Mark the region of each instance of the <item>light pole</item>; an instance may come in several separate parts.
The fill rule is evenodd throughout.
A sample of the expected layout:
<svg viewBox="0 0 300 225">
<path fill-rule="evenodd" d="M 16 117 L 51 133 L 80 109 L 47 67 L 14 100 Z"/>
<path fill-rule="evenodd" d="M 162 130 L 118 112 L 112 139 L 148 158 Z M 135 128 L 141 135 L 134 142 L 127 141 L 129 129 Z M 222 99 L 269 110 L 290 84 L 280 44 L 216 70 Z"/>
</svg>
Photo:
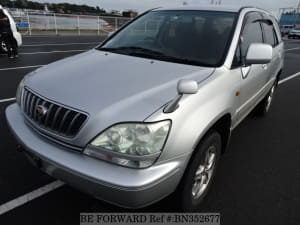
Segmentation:
<svg viewBox="0 0 300 225">
<path fill-rule="evenodd" d="M 300 12 L 299 13 L 300 5 L 300 0 L 299 1 L 299 3 L 297 9 L 297 10 L 296 14 L 297 12 L 296 17 L 296 22 L 295 23 L 299 22 L 298 21 L 298 17 Z M 295 25 L 296 27 L 296 24 Z"/>
<path fill-rule="evenodd" d="M 299 14 L 300 5 L 300 1 L 299 0 L 298 6 L 295 13 L 294 27 L 294 29 L 297 25 L 298 18 Z"/>
<path fill-rule="evenodd" d="M 15 8 L 15 1 L 17 0 L 10 0 L 12 3 L 12 8 Z"/>
<path fill-rule="evenodd" d="M 214 5 L 221 5 L 222 1 L 223 0 L 211 0 L 211 4 Z"/>
</svg>

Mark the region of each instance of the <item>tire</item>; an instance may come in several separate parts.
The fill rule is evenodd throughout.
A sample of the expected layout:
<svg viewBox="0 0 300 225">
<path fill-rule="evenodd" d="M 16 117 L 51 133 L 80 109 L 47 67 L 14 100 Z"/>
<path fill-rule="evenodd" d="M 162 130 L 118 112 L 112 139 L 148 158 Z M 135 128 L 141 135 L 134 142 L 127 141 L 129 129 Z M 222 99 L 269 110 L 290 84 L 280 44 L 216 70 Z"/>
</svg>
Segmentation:
<svg viewBox="0 0 300 225">
<path fill-rule="evenodd" d="M 265 98 L 261 101 L 255 109 L 255 114 L 260 117 L 265 117 L 268 113 L 270 109 L 274 99 L 275 93 L 277 88 L 278 82 L 276 81 L 273 85 L 272 87 Z"/>
<path fill-rule="evenodd" d="M 3 42 L 5 41 L 1 41 L 0 44 L 0 51 L 4 53 L 7 53 L 7 48 L 5 43 Z"/>
<path fill-rule="evenodd" d="M 188 212 L 192 212 L 198 209 L 205 196 L 206 196 L 213 181 L 216 171 L 221 154 L 222 142 L 220 134 L 218 132 L 212 131 L 207 134 L 202 140 L 198 146 L 195 153 L 192 157 L 190 162 L 186 170 L 182 180 L 177 190 L 177 197 L 181 205 L 183 211 Z"/>
</svg>

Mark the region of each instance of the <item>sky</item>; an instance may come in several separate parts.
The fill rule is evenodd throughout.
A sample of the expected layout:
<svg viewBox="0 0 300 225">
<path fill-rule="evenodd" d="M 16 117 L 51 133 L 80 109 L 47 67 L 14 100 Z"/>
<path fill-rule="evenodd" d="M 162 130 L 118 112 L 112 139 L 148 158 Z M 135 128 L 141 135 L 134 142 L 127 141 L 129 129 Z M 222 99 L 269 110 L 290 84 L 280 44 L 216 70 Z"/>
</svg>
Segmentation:
<svg viewBox="0 0 300 225">
<path fill-rule="evenodd" d="M 205 5 L 209 4 L 212 0 L 36 0 L 40 2 L 49 2 L 54 3 L 65 2 L 79 4 L 85 4 L 95 6 L 99 6 L 99 7 L 109 11 L 113 9 L 118 10 L 125 10 L 132 9 L 141 12 L 151 8 L 163 6 L 177 6 L 182 5 L 184 1 L 191 5 L 201 4 Z M 279 11 L 279 8 L 296 7 L 300 0 L 221 0 L 223 5 L 238 5 L 255 6 L 263 8 L 274 12 Z M 218 0 L 214 0 L 212 1 L 220 1 Z"/>
</svg>

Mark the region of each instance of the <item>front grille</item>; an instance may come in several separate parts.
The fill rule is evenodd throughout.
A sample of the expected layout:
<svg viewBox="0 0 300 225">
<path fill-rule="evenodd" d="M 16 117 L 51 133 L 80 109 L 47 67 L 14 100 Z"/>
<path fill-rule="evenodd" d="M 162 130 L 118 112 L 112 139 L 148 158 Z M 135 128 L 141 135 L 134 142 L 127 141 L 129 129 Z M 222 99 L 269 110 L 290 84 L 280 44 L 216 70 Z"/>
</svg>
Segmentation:
<svg viewBox="0 0 300 225">
<path fill-rule="evenodd" d="M 23 96 L 22 107 L 24 112 L 28 118 L 30 120 L 36 125 L 37 125 L 41 128 L 63 136 L 70 137 L 74 137 L 79 131 L 87 119 L 87 115 L 65 107 L 59 105 L 42 98 L 33 93 L 27 89 L 24 89 Z M 38 113 L 38 107 L 44 109 L 44 113 Z"/>
</svg>

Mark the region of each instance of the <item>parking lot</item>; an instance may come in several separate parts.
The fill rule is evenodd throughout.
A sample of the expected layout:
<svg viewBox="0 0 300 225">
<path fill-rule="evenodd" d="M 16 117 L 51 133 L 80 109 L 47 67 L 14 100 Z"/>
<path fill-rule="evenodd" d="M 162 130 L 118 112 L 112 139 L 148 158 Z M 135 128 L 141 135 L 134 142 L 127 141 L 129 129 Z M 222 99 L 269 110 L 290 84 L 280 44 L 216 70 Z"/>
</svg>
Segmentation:
<svg viewBox="0 0 300 225">
<path fill-rule="evenodd" d="M 282 75 L 280 85 L 276 94 L 276 98 L 269 115 L 263 119 L 250 116 L 234 131 L 228 151 L 222 158 L 215 182 L 198 212 L 221 212 L 221 225 L 252 225 L 256 224 L 267 225 L 279 225 L 300 224 L 300 131 L 300 72 L 300 40 L 285 40 L 286 48 L 285 69 Z M 43 225 L 79 224 L 79 212 L 127 212 L 131 210 L 119 208 L 95 199 L 68 186 L 44 174 L 32 166 L 22 154 L 18 152 L 16 142 L 9 131 L 4 116 L 5 108 L 14 102 L 15 91 L 20 80 L 28 73 L 42 66 L 63 58 L 78 54 L 95 46 L 104 38 L 96 37 L 42 37 L 37 36 L 33 37 L 25 37 L 23 46 L 20 50 L 20 57 L 16 59 L 8 59 L 5 55 L 0 55 L 0 191 L 0 213 L 6 207 L 12 208 L 0 216 L 0 225 L 45 224 Z M 179 207 L 173 196 L 171 196 L 150 207 L 134 211 L 143 212 L 179 212 Z M 18 198 L 25 195 L 23 199 Z M 11 204 L 6 204 L 12 200 Z"/>
</svg>

